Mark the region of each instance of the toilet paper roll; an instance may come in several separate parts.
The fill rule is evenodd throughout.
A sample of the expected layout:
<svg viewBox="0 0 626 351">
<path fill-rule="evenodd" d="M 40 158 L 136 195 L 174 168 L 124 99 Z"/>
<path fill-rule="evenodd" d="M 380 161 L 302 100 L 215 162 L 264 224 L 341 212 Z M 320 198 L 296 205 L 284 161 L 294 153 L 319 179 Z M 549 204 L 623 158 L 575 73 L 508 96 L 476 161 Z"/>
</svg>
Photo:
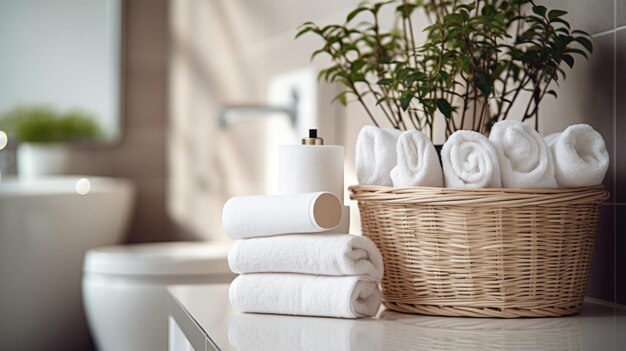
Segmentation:
<svg viewBox="0 0 626 351">
<path fill-rule="evenodd" d="M 344 173 L 343 162 L 344 150 L 343 146 L 335 145 L 283 145 L 279 147 L 279 192 L 283 194 L 306 193 L 324 191 L 332 192 L 339 198 L 342 204 L 344 199 Z"/>
<path fill-rule="evenodd" d="M 334 193 L 326 192 L 283 195 L 245 196 L 232 198 L 226 202 L 223 209 L 222 220 L 225 232 L 233 240 L 246 238 L 299 233 L 311 233 L 331 230 L 337 227 L 341 222 L 343 209 L 340 201 Z"/>
</svg>

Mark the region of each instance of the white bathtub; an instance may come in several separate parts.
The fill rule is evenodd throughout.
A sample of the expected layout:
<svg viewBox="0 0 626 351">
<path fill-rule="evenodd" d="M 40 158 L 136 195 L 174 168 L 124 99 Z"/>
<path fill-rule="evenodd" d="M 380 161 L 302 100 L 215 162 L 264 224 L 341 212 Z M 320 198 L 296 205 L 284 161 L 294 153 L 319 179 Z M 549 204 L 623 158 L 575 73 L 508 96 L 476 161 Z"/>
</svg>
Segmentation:
<svg viewBox="0 0 626 351">
<path fill-rule="evenodd" d="M 12 350 L 62 349 L 71 350 L 83 350 L 89 346 L 89 335 L 82 308 L 81 293 L 82 262 L 85 252 L 92 247 L 119 243 L 123 241 L 132 209 L 134 189 L 131 183 L 125 180 L 109 178 L 65 176 L 33 180 L 3 180 L 0 184 L 0 349 Z"/>
</svg>

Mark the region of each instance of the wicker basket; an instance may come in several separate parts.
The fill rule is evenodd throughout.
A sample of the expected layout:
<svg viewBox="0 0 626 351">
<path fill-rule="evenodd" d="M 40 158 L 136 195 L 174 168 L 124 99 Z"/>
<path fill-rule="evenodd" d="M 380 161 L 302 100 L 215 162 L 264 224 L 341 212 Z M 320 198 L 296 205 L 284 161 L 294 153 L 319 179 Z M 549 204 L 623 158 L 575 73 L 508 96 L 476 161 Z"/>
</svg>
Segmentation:
<svg viewBox="0 0 626 351">
<path fill-rule="evenodd" d="M 384 259 L 385 272 L 382 284 L 384 304 L 394 311 L 451 316 L 492 317 L 541 317 L 569 315 L 579 313 L 584 298 L 597 229 L 601 204 L 609 197 L 602 187 L 565 189 L 454 189 L 421 187 L 409 188 L 395 188 L 375 186 L 351 186 L 351 199 L 358 200 L 364 236 L 371 238 L 381 251 Z"/>
</svg>

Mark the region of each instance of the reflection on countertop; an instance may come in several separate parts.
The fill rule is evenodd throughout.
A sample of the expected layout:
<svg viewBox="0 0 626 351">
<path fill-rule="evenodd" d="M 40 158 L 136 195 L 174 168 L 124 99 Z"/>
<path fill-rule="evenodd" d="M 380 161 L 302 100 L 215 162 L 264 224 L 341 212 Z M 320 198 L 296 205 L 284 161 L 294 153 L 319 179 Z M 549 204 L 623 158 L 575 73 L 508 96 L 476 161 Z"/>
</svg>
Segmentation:
<svg viewBox="0 0 626 351">
<path fill-rule="evenodd" d="M 376 350 L 619 350 L 626 348 L 626 310 L 602 304 L 598 301 L 586 301 L 581 315 L 559 318 L 493 319 L 444 317 L 404 314 L 381 309 L 377 317 L 357 320 L 240 313 L 234 310 L 228 301 L 228 285 L 215 285 L 211 286 L 180 286 L 170 287 L 170 314 L 186 338 L 196 350 L 357 350 L 361 351 Z"/>
</svg>

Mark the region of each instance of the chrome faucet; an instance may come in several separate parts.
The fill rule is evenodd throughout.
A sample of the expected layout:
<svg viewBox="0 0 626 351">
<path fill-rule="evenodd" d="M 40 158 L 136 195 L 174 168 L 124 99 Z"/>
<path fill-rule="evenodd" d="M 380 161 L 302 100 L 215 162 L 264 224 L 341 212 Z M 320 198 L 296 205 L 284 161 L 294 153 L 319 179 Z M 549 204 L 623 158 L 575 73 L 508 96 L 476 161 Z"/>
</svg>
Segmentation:
<svg viewBox="0 0 626 351">
<path fill-rule="evenodd" d="M 219 111 L 219 124 L 221 128 L 227 128 L 232 121 L 232 118 L 228 116 L 232 112 L 243 112 L 248 118 L 256 117 L 260 114 L 275 113 L 284 113 L 289 117 L 292 127 L 296 125 L 298 117 L 298 107 L 300 100 L 297 90 L 292 89 L 290 93 L 290 98 L 288 104 L 285 106 L 277 106 L 258 104 L 248 104 L 226 105 L 221 107 Z"/>
</svg>

